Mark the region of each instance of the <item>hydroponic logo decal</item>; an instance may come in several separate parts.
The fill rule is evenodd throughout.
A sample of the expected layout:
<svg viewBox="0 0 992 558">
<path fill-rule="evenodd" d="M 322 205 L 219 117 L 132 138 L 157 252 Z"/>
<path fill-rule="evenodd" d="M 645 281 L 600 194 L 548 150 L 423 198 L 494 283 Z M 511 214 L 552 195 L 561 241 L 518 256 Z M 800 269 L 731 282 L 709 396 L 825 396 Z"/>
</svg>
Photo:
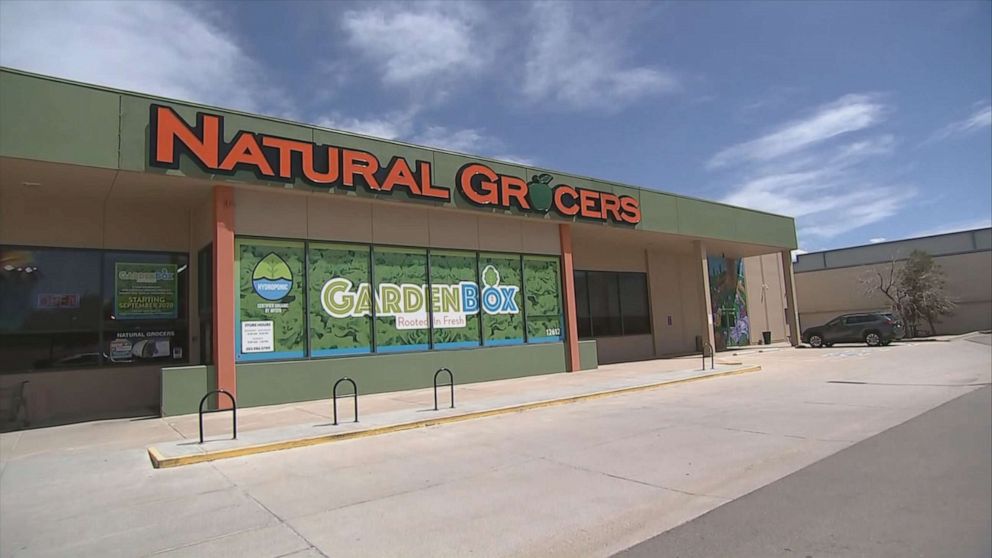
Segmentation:
<svg viewBox="0 0 992 558">
<path fill-rule="evenodd" d="M 254 292 L 263 299 L 271 301 L 279 301 L 289 294 L 293 284 L 293 276 L 291 270 L 283 259 L 274 253 L 270 253 L 256 264 L 252 276 L 252 285 Z"/>
</svg>

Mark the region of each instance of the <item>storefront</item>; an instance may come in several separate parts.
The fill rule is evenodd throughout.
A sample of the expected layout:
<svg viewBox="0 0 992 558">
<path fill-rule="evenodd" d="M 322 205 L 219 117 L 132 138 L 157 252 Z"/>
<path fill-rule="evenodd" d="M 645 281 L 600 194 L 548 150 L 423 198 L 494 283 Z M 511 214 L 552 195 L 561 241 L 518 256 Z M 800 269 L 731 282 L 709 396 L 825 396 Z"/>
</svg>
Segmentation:
<svg viewBox="0 0 992 558">
<path fill-rule="evenodd" d="M 455 370 L 459 383 L 596 368 L 600 364 L 693 353 L 705 344 L 722 346 L 752 343 L 768 330 L 775 341 L 787 338 L 794 316 L 790 251 L 795 247 L 795 227 L 790 218 L 577 176 L 17 72 L 2 69 L 0 83 L 0 386 L 9 392 L 22 384 L 32 424 L 134 414 L 191 412 L 205 391 L 219 386 L 236 393 L 241 406 L 326 398 L 333 380 L 350 375 L 365 393 L 425 387 L 441 365 Z"/>
</svg>

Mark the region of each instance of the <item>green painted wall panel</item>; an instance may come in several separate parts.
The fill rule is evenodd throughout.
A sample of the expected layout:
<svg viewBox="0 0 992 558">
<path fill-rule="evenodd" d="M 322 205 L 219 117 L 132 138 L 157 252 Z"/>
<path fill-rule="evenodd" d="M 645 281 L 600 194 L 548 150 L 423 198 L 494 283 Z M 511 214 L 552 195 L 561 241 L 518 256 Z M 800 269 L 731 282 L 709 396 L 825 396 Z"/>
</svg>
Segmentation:
<svg viewBox="0 0 992 558">
<path fill-rule="evenodd" d="M 598 352 L 596 342 L 595 340 L 585 340 L 583 341 L 579 341 L 580 365 L 581 370 L 592 370 L 598 368 Z"/>
<path fill-rule="evenodd" d="M 484 164 L 498 174 L 512 175 L 524 179 L 528 177 L 526 167 L 507 163 L 496 163 L 443 152 L 434 152 L 434 162 L 435 184 L 450 188 L 452 201 L 451 206 L 462 209 L 467 209 L 501 215 L 512 215 L 517 212 L 497 207 L 480 207 L 465 199 L 458 191 L 456 180 L 458 169 L 471 162 L 476 162 Z"/>
<path fill-rule="evenodd" d="M 745 240 L 737 238 L 736 215 L 737 209 L 730 207 L 687 198 L 678 198 L 676 203 L 678 214 L 678 232 L 686 235 L 715 238 L 729 240 Z"/>
<path fill-rule="evenodd" d="M 118 135 L 120 95 L 114 93 L 53 80 L 47 80 L 4 71 L 0 73 L 0 155 L 4 156 L 113 169 L 118 167 Z"/>
<path fill-rule="evenodd" d="M 674 196 L 657 192 L 643 192 L 640 199 L 640 205 L 642 216 L 642 221 L 637 228 L 643 230 L 678 233 L 679 229 L 678 198 Z"/>
<path fill-rule="evenodd" d="M 330 398 L 331 388 L 337 379 L 347 376 L 357 381 L 360 395 L 431 387 L 435 370 L 442 367 L 452 369 L 457 385 L 502 379 L 563 372 L 565 368 L 564 346 L 560 343 L 548 343 L 462 350 L 438 351 L 268 363 L 243 363 L 237 365 L 239 407 L 249 407 Z M 209 390 L 214 376 L 213 368 L 206 365 L 163 369 L 161 410 L 164 416 L 196 412 L 199 399 Z M 594 342 L 590 353 L 587 345 L 584 349 L 583 369 L 597 367 Z"/>
<path fill-rule="evenodd" d="M 795 225 L 793 219 L 785 217 L 744 210 L 735 210 L 737 238 L 746 238 L 750 242 L 793 249 L 798 248 Z"/>
<path fill-rule="evenodd" d="M 209 391 L 216 388 L 216 376 L 213 366 L 184 366 L 186 367 L 163 368 L 161 376 L 162 395 L 160 410 L 162 416 L 167 416 L 196 413 L 200 399 Z M 211 408 L 216 408 L 211 404 Z"/>
<path fill-rule="evenodd" d="M 292 362 L 239 364 L 238 369 L 239 403 L 244 406 L 253 406 L 319 399 L 330 399 L 332 385 L 337 379 L 347 376 L 355 380 L 361 394 L 377 393 L 431 387 L 435 370 L 441 367 L 452 369 L 457 385 L 477 382 L 559 372 L 564 371 L 565 364 L 563 344 L 541 344 L 464 350 L 440 351 Z"/>
<path fill-rule="evenodd" d="M 315 129 L 313 133 L 315 142 L 319 144 L 336 146 L 368 152 L 376 156 L 383 165 L 388 165 L 392 158 L 398 156 L 405 159 L 413 171 L 417 171 L 416 162 L 420 160 L 432 163 L 434 154 L 433 150 L 376 140 L 360 136 L 335 132 L 330 130 Z M 354 188 L 338 188 L 332 193 L 365 198 L 380 199 L 394 201 L 401 201 L 431 206 L 442 205 L 444 203 L 411 196 L 404 188 L 397 188 L 391 193 L 373 193 L 363 186 Z M 433 184 L 438 185 L 437 177 L 433 177 Z"/>
</svg>

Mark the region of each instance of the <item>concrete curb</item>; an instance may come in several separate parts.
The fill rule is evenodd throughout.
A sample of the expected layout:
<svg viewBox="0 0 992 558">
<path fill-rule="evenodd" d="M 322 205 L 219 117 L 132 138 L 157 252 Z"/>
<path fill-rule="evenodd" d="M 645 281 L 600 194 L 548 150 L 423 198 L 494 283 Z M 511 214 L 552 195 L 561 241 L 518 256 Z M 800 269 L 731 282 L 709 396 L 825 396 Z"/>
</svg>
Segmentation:
<svg viewBox="0 0 992 558">
<path fill-rule="evenodd" d="M 647 391 L 671 385 L 682 384 L 705 379 L 728 376 L 760 371 L 761 365 L 752 365 L 725 371 L 712 373 L 688 378 L 678 379 L 583 394 L 555 399 L 545 400 L 490 409 L 437 418 L 427 419 L 370 428 L 363 430 L 330 434 L 214 451 L 175 457 L 166 457 L 153 446 L 147 449 L 153 468 L 169 468 L 200 463 L 340 441 L 369 437 L 419 428 L 464 421 L 568 404 L 618 395 Z"/>
</svg>

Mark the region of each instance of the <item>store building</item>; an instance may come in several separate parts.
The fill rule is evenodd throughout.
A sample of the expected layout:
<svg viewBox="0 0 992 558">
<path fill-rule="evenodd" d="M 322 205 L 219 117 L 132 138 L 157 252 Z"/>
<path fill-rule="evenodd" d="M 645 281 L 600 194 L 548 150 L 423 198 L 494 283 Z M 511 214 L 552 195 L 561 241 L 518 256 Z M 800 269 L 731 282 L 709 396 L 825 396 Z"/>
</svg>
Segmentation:
<svg viewBox="0 0 992 558">
<path fill-rule="evenodd" d="M 5 69 L 0 76 L 0 386 L 9 392 L 26 380 L 25 397 L 33 424 L 132 414 L 192 412 L 204 392 L 219 386 L 236 394 L 241 407 L 326 398 L 336 378 L 352 376 L 363 394 L 426 386 L 441 365 L 453 369 L 459 383 L 594 368 L 599 364 L 688 354 L 705 345 L 748 345 L 769 330 L 772 340 L 797 339 L 790 250 L 796 247 L 795 224 L 790 218 L 594 179 L 29 74 Z"/>
<path fill-rule="evenodd" d="M 926 331 L 928 324 L 920 324 L 926 334 L 958 334 L 992 329 L 992 228 L 978 229 L 802 254 L 795 264 L 795 275 L 799 297 L 800 322 L 805 328 L 824 324 L 836 316 L 849 313 L 892 310 L 890 302 L 882 293 L 867 288 L 877 283 L 879 273 L 887 278 L 891 270 L 898 270 L 913 251 L 918 250 L 928 253 L 945 274 L 945 291 L 957 305 L 952 312 L 935 323 L 935 332 Z"/>
</svg>

